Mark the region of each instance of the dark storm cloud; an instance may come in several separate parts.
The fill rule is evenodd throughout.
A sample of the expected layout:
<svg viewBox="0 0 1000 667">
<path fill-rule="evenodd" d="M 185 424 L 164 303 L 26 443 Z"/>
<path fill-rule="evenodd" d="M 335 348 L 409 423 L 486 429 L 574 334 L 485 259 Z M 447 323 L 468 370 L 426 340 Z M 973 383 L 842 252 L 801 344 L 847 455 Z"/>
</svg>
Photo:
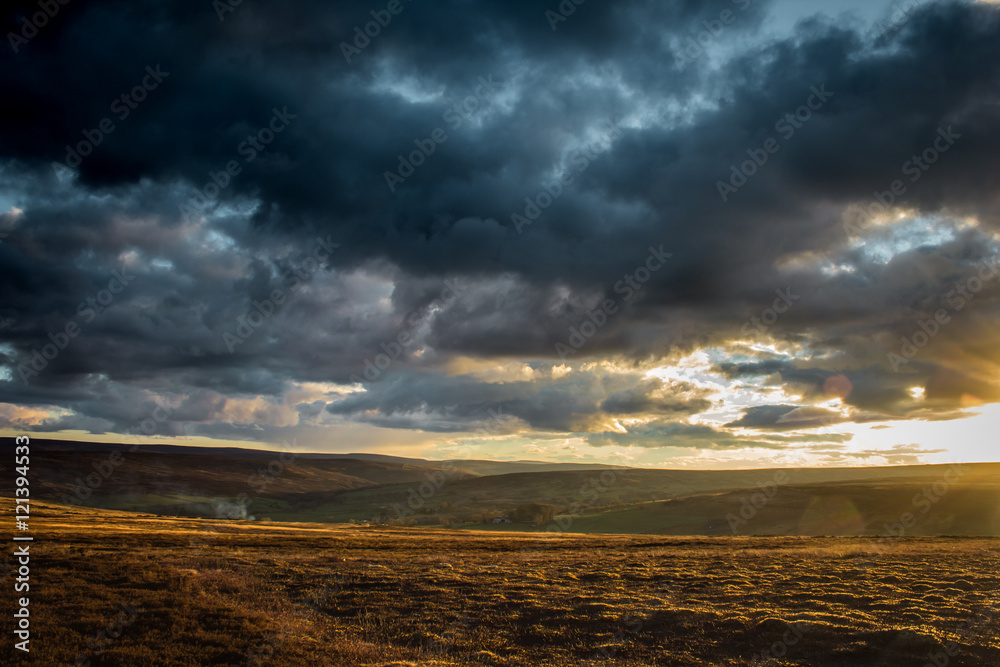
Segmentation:
<svg viewBox="0 0 1000 667">
<path fill-rule="evenodd" d="M 743 416 L 738 420 L 730 423 L 725 426 L 729 427 L 756 427 L 773 425 L 783 416 L 795 410 L 795 406 L 787 405 L 776 405 L 772 406 L 758 406 L 746 409 Z"/>
<path fill-rule="evenodd" d="M 624 390 L 613 392 L 601 405 L 601 409 L 610 414 L 621 415 L 637 415 L 655 413 L 671 413 L 690 414 L 704 411 L 711 407 L 712 403 L 702 398 L 679 400 L 678 395 L 687 394 L 697 396 L 701 393 L 692 385 L 685 383 L 679 383 L 669 386 L 659 379 L 651 379 Z"/>
<path fill-rule="evenodd" d="M 695 414 L 711 406 L 704 398 L 704 392 L 684 383 L 668 384 L 658 380 L 644 381 L 637 375 L 590 371 L 575 373 L 556 378 L 549 376 L 521 382 L 491 382 L 467 376 L 448 376 L 426 373 L 420 375 L 401 373 L 391 380 L 370 385 L 365 392 L 351 395 L 327 406 L 329 413 L 392 428 L 422 428 L 434 431 L 468 431 L 504 416 L 508 430 L 516 430 L 518 422 L 532 429 L 547 431 L 593 431 L 602 429 L 610 419 L 623 416 L 668 414 L 674 417 Z"/>
<path fill-rule="evenodd" d="M 998 320 L 998 279 L 954 318 L 980 325 L 951 324 L 897 374 L 885 356 L 947 300 L 941 287 L 967 278 L 996 248 L 990 235 L 999 224 L 994 165 L 1000 142 L 1000 21 L 996 7 L 938 2 L 915 11 L 894 34 L 876 39 L 865 27 L 820 19 L 804 22 L 786 39 L 757 40 L 769 3 L 752 2 L 708 53 L 680 67 L 674 63 L 686 39 L 735 3 L 719 1 L 585 3 L 553 32 L 543 12 L 557 3 L 495 2 L 412 3 L 347 64 L 341 47 L 378 7 L 364 3 L 243 3 L 221 22 L 209 2 L 71 4 L 15 54 L 8 48 L 0 74 L 0 178 L 8 201 L 24 213 L 1 212 L 0 351 L 16 385 L 0 386 L 0 401 L 59 406 L 120 427 L 141 414 L 127 387 L 188 396 L 279 396 L 297 381 L 346 383 L 405 331 L 415 338 L 389 369 L 403 379 L 367 384 L 366 393 L 329 404 L 330 413 L 383 425 L 450 431 L 476 424 L 483 406 L 499 403 L 532 428 L 591 430 L 610 415 L 687 415 L 709 407 L 704 396 L 673 397 L 639 377 L 611 390 L 593 378 L 503 385 L 446 377 L 439 371 L 453 356 L 556 359 L 555 349 L 608 298 L 619 308 L 571 358 L 572 362 L 624 354 L 637 363 L 746 336 L 741 327 L 773 302 L 775 290 L 791 288 L 799 297 L 766 334 L 805 350 L 800 358 L 723 363 L 728 377 L 768 376 L 814 401 L 829 398 L 825 380 L 840 373 L 852 382 L 844 401 L 869 418 L 950 415 L 963 399 L 1000 399 L 996 384 L 976 368 L 1000 363 L 986 331 Z M 867 205 L 949 126 L 960 137 L 900 200 L 910 209 L 951 218 L 977 216 L 980 225 L 908 246 L 882 228 L 869 230 L 865 244 L 850 244 L 842 222 L 849 205 Z M 25 388 L 16 373 L 124 265 L 137 278 Z M 777 132 L 775 121 L 806 103 L 815 87 L 833 94 L 726 203 L 715 185 Z M 230 354 L 222 338 L 253 305 L 278 289 L 288 291 L 288 302 Z M 438 127 L 449 137 L 392 193 L 383 175 Z M 341 244 L 329 263 L 295 289 L 283 279 L 320 238 Z M 564 168 L 574 181 L 520 234 L 512 220 Z M 615 288 L 661 243 L 673 257 L 630 297 Z M 208 220 L 185 218 L 181 209 L 232 161 L 240 165 L 205 210 Z M 495 94 L 456 129 L 446 119 L 447 110 L 474 93 L 482 77 L 497 81 Z M 247 137 L 267 127 L 275 112 L 290 117 L 286 127 L 248 161 Z M 101 139 L 71 177 L 51 167 L 88 136 Z M 673 432 L 666 421 L 642 437 L 684 437 L 729 447 L 723 435 Z M 468 290 L 445 308 L 431 308 L 446 280 L 465 279 Z M 207 425 L 224 408 L 191 408 L 182 418 Z M 729 426 L 776 426 L 762 408 Z M 120 100 L 138 86 L 146 92 L 124 118 Z M 602 148 L 581 163 L 576 149 L 599 140 Z M 926 385 L 928 401 L 917 406 L 906 390 Z M 609 140 L 601 128 L 619 118 L 621 134 Z M 105 117 L 116 126 L 111 134 L 94 134 Z M 11 26 L 27 7 L 5 14 Z M 872 252 L 893 247 L 888 261 Z M 316 419 L 315 402 L 301 413 Z"/>
<path fill-rule="evenodd" d="M 314 224 L 334 233 L 346 246 L 342 261 L 383 255 L 417 273 L 515 271 L 533 282 L 563 280 L 580 287 L 607 288 L 634 266 L 644 245 L 623 243 L 619 227 L 627 221 L 632 237 L 671 243 L 684 263 L 659 275 L 649 300 L 670 303 L 716 297 L 736 279 L 763 266 L 770 253 L 760 240 L 777 226 L 788 250 L 813 246 L 817 236 L 841 231 L 798 223 L 815 190 L 843 201 L 864 198 L 947 120 L 970 134 L 937 178 L 965 175 L 949 203 L 926 187 L 923 196 L 971 209 L 985 203 L 983 167 L 996 147 L 995 119 L 985 111 L 996 94 L 995 23 L 986 9 L 950 5 L 921 13 L 897 39 L 897 52 L 868 54 L 855 33 L 820 24 L 805 25 L 799 38 L 741 55 L 718 81 L 721 106 L 690 114 L 686 124 L 654 122 L 626 133 L 536 225 L 520 236 L 511 233 L 510 213 L 535 192 L 569 142 L 603 119 L 632 110 L 618 86 L 642 84 L 642 103 L 684 101 L 704 84 L 670 67 L 670 35 L 685 36 L 705 17 L 732 3 L 684 3 L 671 10 L 645 3 L 581 6 L 562 30 L 551 33 L 535 3 L 411 6 L 352 67 L 336 58 L 338 42 L 367 14 L 367 7 L 303 5 L 294 10 L 244 6 L 220 25 L 212 12 L 191 12 L 202 20 L 180 23 L 180 9 L 145 5 L 120 12 L 79 11 L 50 27 L 51 41 L 30 45 L 3 74 L 10 99 L 3 129 L 7 155 L 41 166 L 62 157 L 64 147 L 108 113 L 109 101 L 136 83 L 117 53 L 83 49 L 87 30 L 120 31 L 141 75 L 146 65 L 173 57 L 171 76 L 80 167 L 80 180 L 88 186 L 171 178 L 199 188 L 235 154 L 246 135 L 264 125 L 273 107 L 289 106 L 300 118 L 220 195 L 260 196 L 259 223 Z M 413 86 L 458 101 L 498 64 L 506 67 L 513 108 L 478 130 L 458 130 L 395 197 L 389 197 L 381 174 L 441 122 L 445 104 L 409 102 L 376 82 Z M 739 205 L 722 207 L 713 186 L 782 112 L 803 104 L 811 86 L 825 83 L 836 93 L 826 109 L 742 192 Z M 705 224 L 715 229 L 722 243 L 711 247 L 700 241 Z M 617 211 L 615 225 L 607 219 L 616 200 L 633 205 L 634 214 Z M 159 26 L 156 35 L 136 28 L 143 19 Z M 746 262 L 720 263 L 719 258 L 744 254 Z M 788 189 L 792 201 L 776 201 L 776 189 Z M 756 27 L 751 19 L 727 28 L 736 31 Z M 307 55 L 321 60 L 311 68 L 301 61 Z M 747 224 L 778 214 L 770 225 Z M 167 48 L 181 39 L 192 48 Z M 273 29 L 253 30 L 269 20 Z M 946 48 L 960 38 L 963 49 Z"/>
<path fill-rule="evenodd" d="M 767 449 L 784 449 L 784 443 L 760 439 L 741 438 L 729 432 L 706 425 L 659 421 L 655 421 L 644 425 L 630 428 L 625 433 L 609 432 L 587 436 L 588 443 L 595 447 L 618 446 L 635 446 L 647 448 L 655 448 L 672 447 L 717 450 L 724 449 L 740 449 L 748 447 L 759 447 Z"/>
<path fill-rule="evenodd" d="M 814 407 L 800 407 L 792 405 L 767 405 L 751 407 L 745 410 L 741 418 L 725 425 L 728 428 L 747 428 L 785 430 L 812 428 L 831 425 L 845 421 L 844 417 L 832 411 Z"/>
</svg>

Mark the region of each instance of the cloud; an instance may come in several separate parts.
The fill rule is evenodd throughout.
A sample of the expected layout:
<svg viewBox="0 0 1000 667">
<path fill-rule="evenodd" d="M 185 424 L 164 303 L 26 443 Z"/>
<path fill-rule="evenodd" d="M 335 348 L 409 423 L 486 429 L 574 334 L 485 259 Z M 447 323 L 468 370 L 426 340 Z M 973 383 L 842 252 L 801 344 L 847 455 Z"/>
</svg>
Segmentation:
<svg viewBox="0 0 1000 667">
<path fill-rule="evenodd" d="M 449 432 L 471 431 L 484 428 L 501 432 L 510 429 L 568 432 L 598 432 L 619 417 L 669 414 L 676 418 L 697 413 L 712 405 L 701 396 L 705 393 L 682 383 L 668 384 L 658 380 L 645 380 L 637 374 L 623 374 L 591 369 L 558 376 L 538 377 L 530 381 L 484 382 L 473 377 L 426 373 L 400 373 L 390 380 L 370 384 L 364 390 L 327 405 L 329 413 L 387 427 Z"/>
<path fill-rule="evenodd" d="M 707 425 L 672 422 L 656 421 L 630 428 L 624 433 L 607 432 L 588 436 L 587 440 L 592 446 L 603 447 L 626 446 L 648 448 L 688 448 L 712 450 L 759 448 L 772 449 L 784 449 L 783 443 L 760 439 L 743 438 L 726 431 L 720 430 Z"/>
<path fill-rule="evenodd" d="M 674 3 L 584 4 L 554 31 L 537 3 L 492 1 L 413 4 L 348 64 L 339 45 L 370 17 L 364 3 L 247 3 L 221 21 L 207 5 L 194 2 L 68 8 L 0 68 L 6 99 L 0 125 L 0 304 L 0 403 L 52 414 L 45 428 L 125 431 L 155 397 L 177 407 L 168 430 L 258 438 L 335 421 L 439 433 L 461 432 L 485 424 L 487 408 L 503 405 L 509 431 L 584 434 L 591 444 L 684 442 L 707 449 L 779 444 L 733 430 L 797 431 L 827 423 L 831 376 L 840 378 L 845 421 L 955 419 L 970 405 L 999 401 L 997 331 L 1000 279 L 987 283 L 959 310 L 948 296 L 1000 252 L 995 162 L 1000 142 L 998 9 L 985 3 L 944 2 L 921 5 L 883 36 L 861 23 L 797 9 L 794 32 L 767 32 L 773 3 L 752 2 L 708 53 L 679 67 L 675 60 L 686 40 L 733 3 L 722 0 Z M 716 429 L 691 420 L 723 401 L 698 383 L 664 383 L 642 374 L 689 351 L 724 350 L 715 367 L 726 379 L 783 393 L 772 405 L 728 406 L 741 415 Z M 304 382 L 348 386 L 406 334 L 386 373 L 347 395 L 292 401 L 286 395 Z M 610 299 L 616 307 L 555 378 L 556 347 Z M 944 307 L 952 319 L 897 373 L 886 358 Z M 278 289 L 288 298 L 232 352 L 222 337 Z M 448 135 L 392 193 L 384 177 L 439 127 Z M 724 203 L 718 188 L 772 137 L 781 147 Z M 519 232 L 512 218 L 567 170 L 573 180 Z M 742 326 L 772 305 L 775 291 L 789 289 L 799 297 L 750 342 Z M 906 191 L 855 239 L 844 231 L 897 181 Z M 24 385 L 21 372 L 71 322 L 82 331 Z M 521 364 L 540 376 L 501 381 L 454 370 L 459 365 Z M 661 244 L 673 257 L 635 290 L 616 289 Z M 319 239 L 340 244 L 328 261 L 294 286 L 290 280 Z M 137 277 L 92 319 L 86 307 L 122 268 Z M 476 93 L 482 77 L 497 83 L 487 102 L 456 125 L 447 112 Z M 233 162 L 241 167 L 196 216 L 182 210 Z M 140 86 L 150 67 L 169 73 L 126 114 L 113 102 Z M 249 160 L 248 137 L 259 136 L 276 112 L 295 117 Z M 832 94 L 799 128 L 781 120 L 807 103 L 818 87 Z M 943 133 L 958 138 L 925 169 L 913 166 Z M 52 164 L 93 143 L 72 174 Z M 466 285 L 458 299 L 441 303 L 446 280 Z M 605 125 L 616 118 L 622 133 L 609 137 Z M 115 48 L 92 49 L 95 33 Z M 106 117 L 115 130 L 96 133 Z"/>
</svg>

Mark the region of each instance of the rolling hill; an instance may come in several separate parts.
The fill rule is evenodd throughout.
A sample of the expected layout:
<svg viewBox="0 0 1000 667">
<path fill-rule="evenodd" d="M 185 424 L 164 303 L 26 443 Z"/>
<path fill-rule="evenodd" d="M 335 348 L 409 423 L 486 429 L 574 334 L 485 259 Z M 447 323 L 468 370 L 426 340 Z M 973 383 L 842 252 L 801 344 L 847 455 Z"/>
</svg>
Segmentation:
<svg viewBox="0 0 1000 667">
<path fill-rule="evenodd" d="M 959 473 L 944 465 L 712 471 L 646 469 L 537 462 L 438 461 L 369 455 L 290 454 L 260 450 L 147 446 L 34 440 L 31 445 L 32 495 L 41 500 L 99 508 L 179 516 L 240 519 L 265 518 L 280 521 L 382 523 L 454 527 L 468 529 L 685 535 L 877 535 L 898 523 L 906 534 L 1000 535 L 1000 464 L 965 464 Z M 536 505 L 547 509 L 538 519 L 494 525 L 493 518 L 516 515 L 518 508 Z M 0 471 L 7 472 L 13 457 L 0 457 Z M 912 525 L 901 526 L 907 513 L 912 515 Z"/>
</svg>

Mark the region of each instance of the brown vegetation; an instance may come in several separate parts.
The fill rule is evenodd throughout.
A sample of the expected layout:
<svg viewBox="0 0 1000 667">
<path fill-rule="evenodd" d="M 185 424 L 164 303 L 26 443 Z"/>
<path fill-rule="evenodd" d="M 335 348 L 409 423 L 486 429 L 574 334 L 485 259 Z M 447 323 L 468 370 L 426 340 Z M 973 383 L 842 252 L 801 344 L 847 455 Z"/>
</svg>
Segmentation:
<svg viewBox="0 0 1000 667">
<path fill-rule="evenodd" d="M 903 538 L 877 548 L 866 538 L 656 538 L 633 536 L 533 535 L 177 519 L 38 504 L 32 513 L 32 664 L 73 664 L 82 653 L 95 665 L 633 665 L 923 665 L 953 642 L 947 666 L 1000 665 L 1000 558 L 994 538 Z M 0 649 L 1 664 L 15 664 L 10 638 Z M 117 640 L 95 640 L 99 632 L 118 622 Z M 123 604 L 136 608 L 134 621 L 123 623 Z M 12 501 L 4 498 L 0 506 L 11 517 Z M 3 589 L 10 591 L 7 569 Z"/>
</svg>

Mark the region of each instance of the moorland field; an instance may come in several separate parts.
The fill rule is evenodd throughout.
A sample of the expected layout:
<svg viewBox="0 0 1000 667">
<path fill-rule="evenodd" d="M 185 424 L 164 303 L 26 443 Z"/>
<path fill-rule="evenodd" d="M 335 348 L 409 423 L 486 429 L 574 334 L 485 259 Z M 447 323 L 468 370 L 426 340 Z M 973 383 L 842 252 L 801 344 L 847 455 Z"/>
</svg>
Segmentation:
<svg viewBox="0 0 1000 667">
<path fill-rule="evenodd" d="M 546 537 L 523 532 L 483 533 L 424 528 L 391 528 L 170 518 L 37 503 L 33 511 L 32 652 L 29 660 L 14 655 L 9 640 L 0 649 L 1 664 L 137 666 L 266 665 L 284 666 L 523 665 L 814 665 L 826 667 L 947 665 L 961 667 L 1000 665 L 1000 542 L 989 538 L 899 538 L 883 544 L 868 538 L 688 538 L 563 534 Z M 7 560 L 2 572 L 7 591 L 12 577 Z M 3 513 L 12 513 L 12 500 L 2 500 Z"/>
</svg>

